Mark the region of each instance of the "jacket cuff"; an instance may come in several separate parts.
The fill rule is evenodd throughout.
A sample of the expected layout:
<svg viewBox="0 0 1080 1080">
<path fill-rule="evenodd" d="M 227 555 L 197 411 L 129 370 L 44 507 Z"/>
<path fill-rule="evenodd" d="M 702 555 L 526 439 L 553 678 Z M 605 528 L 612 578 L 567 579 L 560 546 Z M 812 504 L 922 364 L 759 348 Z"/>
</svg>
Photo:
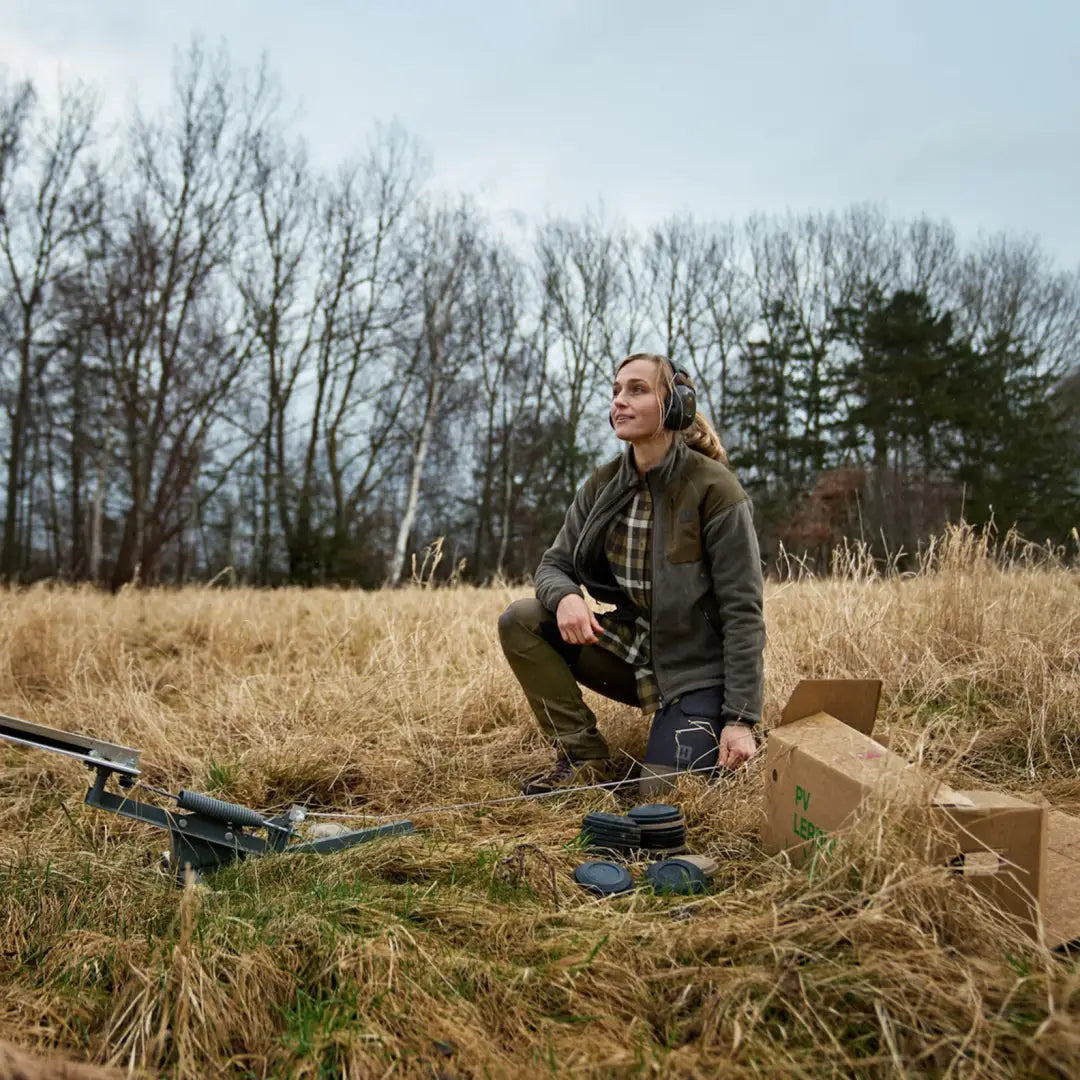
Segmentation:
<svg viewBox="0 0 1080 1080">
<path fill-rule="evenodd" d="M 745 725 L 749 727 L 756 727 L 759 723 L 759 718 L 755 716 L 738 713 L 726 706 L 721 708 L 721 726 L 726 726 L 737 723 Z"/>
<path fill-rule="evenodd" d="M 548 589 L 544 591 L 545 595 L 542 597 L 538 597 L 545 608 L 552 614 L 556 613 L 559 604 L 564 597 L 570 595 L 575 595 L 584 599 L 584 592 L 578 587 L 573 585 L 559 589 Z"/>
</svg>

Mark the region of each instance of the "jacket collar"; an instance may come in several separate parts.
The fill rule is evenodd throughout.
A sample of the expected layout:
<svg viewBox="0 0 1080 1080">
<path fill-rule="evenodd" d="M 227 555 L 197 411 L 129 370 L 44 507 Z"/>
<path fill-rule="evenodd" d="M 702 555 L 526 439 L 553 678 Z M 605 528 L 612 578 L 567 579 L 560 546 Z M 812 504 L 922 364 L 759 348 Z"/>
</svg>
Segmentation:
<svg viewBox="0 0 1080 1080">
<path fill-rule="evenodd" d="M 686 461 L 686 456 L 690 452 L 684 440 L 677 434 L 662 461 L 647 472 L 643 479 L 657 483 L 662 488 L 666 487 L 681 471 Z M 638 486 L 642 479 L 636 468 L 632 446 L 628 446 L 623 455 L 618 474 L 619 485 L 630 488 Z"/>
</svg>

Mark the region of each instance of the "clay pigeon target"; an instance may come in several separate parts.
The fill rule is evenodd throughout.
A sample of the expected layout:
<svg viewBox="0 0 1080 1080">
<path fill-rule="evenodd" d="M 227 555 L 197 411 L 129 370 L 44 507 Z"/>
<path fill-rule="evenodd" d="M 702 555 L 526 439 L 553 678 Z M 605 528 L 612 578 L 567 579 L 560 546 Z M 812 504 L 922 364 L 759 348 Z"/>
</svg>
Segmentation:
<svg viewBox="0 0 1080 1080">
<path fill-rule="evenodd" d="M 661 825 L 682 820 L 682 814 L 678 807 L 665 804 L 646 804 L 634 808 L 629 811 L 627 816 L 639 826 L 648 826 Z"/>
<path fill-rule="evenodd" d="M 633 878 L 625 868 L 615 863 L 604 861 L 589 861 L 578 866 L 573 873 L 574 879 L 578 884 L 597 895 L 604 896 L 615 895 L 630 891 L 633 887 Z"/>
<path fill-rule="evenodd" d="M 651 864 L 646 871 L 646 876 L 656 893 L 669 893 L 683 895 L 690 895 L 707 892 L 708 879 L 700 867 L 694 864 L 677 859 L 669 859 Z"/>
</svg>

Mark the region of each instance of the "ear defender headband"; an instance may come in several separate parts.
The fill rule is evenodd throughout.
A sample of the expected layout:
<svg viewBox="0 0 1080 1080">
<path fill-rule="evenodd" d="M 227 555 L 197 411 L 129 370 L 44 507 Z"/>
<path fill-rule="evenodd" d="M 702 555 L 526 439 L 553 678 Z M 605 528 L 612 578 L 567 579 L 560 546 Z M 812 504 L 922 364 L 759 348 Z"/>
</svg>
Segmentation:
<svg viewBox="0 0 1080 1080">
<path fill-rule="evenodd" d="M 666 361 L 671 368 L 673 375 L 671 391 L 666 399 L 663 419 L 665 428 L 675 431 L 681 431 L 690 427 L 696 417 L 696 392 L 691 382 L 689 373 L 669 359 L 665 357 Z M 609 424 L 614 429 L 614 421 L 609 410 L 608 416 Z M 677 380 L 682 376 L 685 382 L 681 383 Z"/>
</svg>

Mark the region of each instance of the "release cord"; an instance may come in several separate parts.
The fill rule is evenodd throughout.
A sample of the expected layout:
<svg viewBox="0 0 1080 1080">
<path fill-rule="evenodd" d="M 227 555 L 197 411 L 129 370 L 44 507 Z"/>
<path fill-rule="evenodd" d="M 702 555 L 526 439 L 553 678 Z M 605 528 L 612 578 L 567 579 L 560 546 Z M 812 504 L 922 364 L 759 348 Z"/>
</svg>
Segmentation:
<svg viewBox="0 0 1080 1080">
<path fill-rule="evenodd" d="M 306 811 L 306 817 L 358 820 L 385 821 L 398 820 L 403 816 L 413 817 L 424 815 L 513 804 L 582 792 L 612 789 L 639 783 L 638 779 L 624 779 L 615 781 L 555 789 L 550 791 L 512 796 L 403 811 L 395 815 Z M 659 778 L 716 772 L 716 765 L 676 771 L 670 774 L 654 774 Z"/>
</svg>

